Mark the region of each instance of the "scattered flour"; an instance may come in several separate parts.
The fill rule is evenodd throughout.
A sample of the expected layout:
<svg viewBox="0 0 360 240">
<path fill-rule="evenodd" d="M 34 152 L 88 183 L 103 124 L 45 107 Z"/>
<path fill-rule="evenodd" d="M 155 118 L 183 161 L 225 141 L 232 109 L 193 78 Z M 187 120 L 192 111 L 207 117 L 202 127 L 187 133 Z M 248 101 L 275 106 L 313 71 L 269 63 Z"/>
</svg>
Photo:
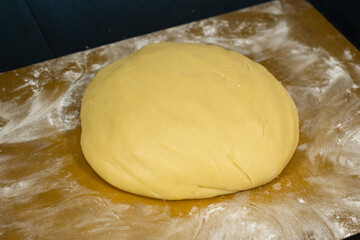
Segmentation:
<svg viewBox="0 0 360 240">
<path fill-rule="evenodd" d="M 354 92 L 359 88 L 360 65 L 354 61 L 356 54 L 347 47 L 339 58 L 319 46 L 313 47 L 293 37 L 291 23 L 286 19 L 282 1 L 274 1 L 269 3 L 232 13 L 241 16 L 251 13 L 261 13 L 257 19 L 239 21 L 234 18 L 230 21 L 220 16 L 112 44 L 32 66 L 26 74 L 14 70 L 11 74 L 21 80 L 11 87 L 0 85 L 2 93 L 9 93 L 14 98 L 0 100 L 0 216 L 2 220 L 0 235 L 5 237 L 10 230 L 34 240 L 46 235 L 64 238 L 119 239 L 140 239 L 144 233 L 151 233 L 153 238 L 170 239 L 324 239 L 343 238 L 359 231 L 360 213 L 359 183 L 360 167 L 360 106 L 359 95 Z M 299 112 L 302 136 L 298 151 L 302 160 L 296 163 L 300 165 L 303 176 L 299 181 L 296 173 L 288 172 L 277 182 L 252 191 L 245 191 L 224 200 L 215 200 L 210 205 L 197 201 L 189 210 L 177 215 L 173 213 L 180 206 L 175 202 L 158 202 L 153 204 L 136 197 L 134 202 L 119 201 L 119 195 L 126 194 L 115 190 L 105 195 L 86 181 L 90 178 L 77 163 L 79 157 L 63 142 L 51 142 L 58 136 L 75 137 L 68 132 L 79 127 L 79 112 L 82 93 L 97 71 L 112 62 L 150 43 L 163 41 L 196 42 L 215 44 L 244 54 L 267 67 L 286 87 L 296 102 Z M 31 206 L 28 211 L 16 211 L 11 215 L 4 216 L 3 212 L 15 208 Z M 321 166 L 329 166 L 337 170 L 329 173 L 323 170 Z M 21 150 L 8 151 L 8 146 L 21 146 Z M 59 155 L 53 152 L 69 153 Z M 47 196 L 57 196 L 47 200 Z M 0 74 L 0 79 L 7 75 Z"/>
<path fill-rule="evenodd" d="M 277 183 L 273 184 L 272 188 L 277 191 L 281 190 L 281 183 Z"/>
<path fill-rule="evenodd" d="M 352 60 L 353 58 L 353 56 L 350 50 L 349 49 L 345 49 L 343 53 L 343 59 L 348 60 Z"/>
<path fill-rule="evenodd" d="M 6 124 L 0 127 L 0 143 L 19 143 L 44 138 L 73 129 L 79 126 L 79 110 L 82 93 L 94 74 L 101 67 L 98 63 L 89 72 L 85 72 L 84 60 L 86 61 L 86 53 L 75 54 L 70 57 L 57 59 L 47 62 L 38 64 L 33 66 L 31 72 L 23 80 L 23 84 L 9 91 L 17 95 L 14 100 L 0 101 L 0 119 L 4 120 Z M 30 95 L 26 100 L 20 101 L 17 99 Z M 51 87 L 54 80 L 58 83 L 55 87 Z"/>
</svg>

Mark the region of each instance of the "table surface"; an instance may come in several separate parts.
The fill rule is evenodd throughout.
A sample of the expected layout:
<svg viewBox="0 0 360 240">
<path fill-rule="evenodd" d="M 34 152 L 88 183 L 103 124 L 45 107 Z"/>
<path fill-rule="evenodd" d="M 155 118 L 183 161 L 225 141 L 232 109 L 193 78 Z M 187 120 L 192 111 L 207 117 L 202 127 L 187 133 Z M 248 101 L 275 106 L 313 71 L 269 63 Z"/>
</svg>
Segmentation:
<svg viewBox="0 0 360 240">
<path fill-rule="evenodd" d="M 0 239 L 66 239 L 71 238 L 112 239 L 337 239 L 346 237 L 360 232 L 360 131 L 360 53 L 327 20 L 305 1 L 284 0 L 272 2 L 119 42 L 0 74 Z M 180 201 L 162 201 L 133 195 L 114 188 L 101 179 L 91 168 L 82 155 L 79 140 L 81 130 L 79 116 L 82 95 L 86 87 L 99 69 L 147 44 L 160 41 L 197 42 L 214 44 L 239 52 L 264 65 L 286 87 L 298 107 L 300 119 L 300 143 L 291 161 L 279 177 L 270 183 L 255 189 L 209 199 Z"/>
</svg>

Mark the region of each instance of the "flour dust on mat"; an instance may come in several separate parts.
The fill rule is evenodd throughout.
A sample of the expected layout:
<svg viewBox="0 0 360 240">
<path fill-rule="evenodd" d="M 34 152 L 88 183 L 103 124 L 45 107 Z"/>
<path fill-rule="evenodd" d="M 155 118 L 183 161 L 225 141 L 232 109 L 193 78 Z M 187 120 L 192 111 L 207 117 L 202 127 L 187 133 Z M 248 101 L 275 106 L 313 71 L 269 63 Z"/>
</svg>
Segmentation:
<svg viewBox="0 0 360 240">
<path fill-rule="evenodd" d="M 12 72 L 0 74 L 0 191 L 0 237 L 37 238 L 51 236 L 59 238 L 124 239 L 135 239 L 151 233 L 154 238 L 183 239 L 232 239 L 242 237 L 256 239 L 340 239 L 359 232 L 360 210 L 359 178 L 360 174 L 360 133 L 358 129 L 360 125 L 360 62 L 359 52 L 344 40 L 340 35 L 317 26 L 321 19 L 317 18 L 309 24 L 306 20 L 314 10 L 301 0 L 292 6 L 295 1 L 273 1 L 266 4 L 123 41 Z M 287 88 L 298 107 L 300 119 L 300 144 L 293 159 L 280 177 L 263 187 L 230 196 L 198 201 L 185 201 L 180 205 L 173 202 L 153 201 L 123 193 L 110 187 L 91 171 L 82 158 L 79 143 L 79 112 L 83 91 L 98 70 L 148 44 L 164 41 L 211 43 L 229 49 L 237 51 L 262 64 Z M 320 38 L 312 38 L 305 34 L 320 32 Z M 9 209 L 18 209 L 9 214 Z M 10 85 L 7 79 L 14 80 Z"/>
</svg>

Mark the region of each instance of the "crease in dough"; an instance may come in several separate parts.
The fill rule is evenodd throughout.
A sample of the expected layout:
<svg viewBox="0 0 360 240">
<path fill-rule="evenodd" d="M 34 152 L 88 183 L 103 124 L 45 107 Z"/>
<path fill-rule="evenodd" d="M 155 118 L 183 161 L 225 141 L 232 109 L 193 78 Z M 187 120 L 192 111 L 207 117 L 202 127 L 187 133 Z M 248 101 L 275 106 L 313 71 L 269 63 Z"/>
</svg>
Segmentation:
<svg viewBox="0 0 360 240">
<path fill-rule="evenodd" d="M 254 185 L 252 180 L 250 176 L 243 170 L 233 157 L 230 151 L 228 154 L 227 152 L 227 155 L 230 160 L 234 165 L 246 178 L 250 183 L 252 187 Z"/>
</svg>

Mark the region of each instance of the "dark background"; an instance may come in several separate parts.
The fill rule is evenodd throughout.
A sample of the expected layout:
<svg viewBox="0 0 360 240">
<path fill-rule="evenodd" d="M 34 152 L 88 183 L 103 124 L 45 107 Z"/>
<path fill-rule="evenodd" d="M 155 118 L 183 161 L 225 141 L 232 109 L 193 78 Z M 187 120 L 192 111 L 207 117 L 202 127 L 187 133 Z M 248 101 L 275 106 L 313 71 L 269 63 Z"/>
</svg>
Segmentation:
<svg viewBox="0 0 360 240">
<path fill-rule="evenodd" d="M 147 33 L 220 14 L 261 3 L 268 0 L 0 0 L 0 72 L 3 72 L 64 55 Z M 360 45 L 360 0 L 308 0 L 344 35 L 359 49 Z"/>
</svg>

